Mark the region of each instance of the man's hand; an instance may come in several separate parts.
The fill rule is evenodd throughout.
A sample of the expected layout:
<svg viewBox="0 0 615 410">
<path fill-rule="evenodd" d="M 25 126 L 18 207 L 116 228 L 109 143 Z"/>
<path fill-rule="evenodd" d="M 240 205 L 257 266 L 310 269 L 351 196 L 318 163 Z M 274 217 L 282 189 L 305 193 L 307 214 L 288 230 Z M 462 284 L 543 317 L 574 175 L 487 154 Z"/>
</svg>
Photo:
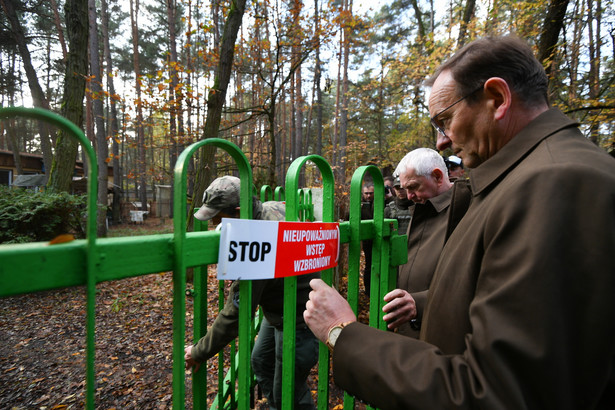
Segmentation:
<svg viewBox="0 0 615 410">
<path fill-rule="evenodd" d="M 201 364 L 201 363 L 197 362 L 192 358 L 191 353 L 193 346 L 188 346 L 186 347 L 185 348 L 185 366 L 186 370 L 193 368 L 193 373 L 197 372 Z"/>
<path fill-rule="evenodd" d="M 408 322 L 417 316 L 417 312 L 415 300 L 413 298 L 407 291 L 400 289 L 395 289 L 384 296 L 384 301 L 388 303 L 383 307 L 384 315 L 383 320 L 387 322 L 387 327 L 392 330 L 397 328 L 402 324 Z"/>
<path fill-rule="evenodd" d="M 356 317 L 347 301 L 334 289 L 326 284 L 320 279 L 313 279 L 309 282 L 312 289 L 309 295 L 309 299 L 306 303 L 306 309 L 303 314 L 305 322 L 312 331 L 315 336 L 324 343 L 327 341 L 329 330 L 336 325 L 343 323 L 356 321 Z"/>
</svg>

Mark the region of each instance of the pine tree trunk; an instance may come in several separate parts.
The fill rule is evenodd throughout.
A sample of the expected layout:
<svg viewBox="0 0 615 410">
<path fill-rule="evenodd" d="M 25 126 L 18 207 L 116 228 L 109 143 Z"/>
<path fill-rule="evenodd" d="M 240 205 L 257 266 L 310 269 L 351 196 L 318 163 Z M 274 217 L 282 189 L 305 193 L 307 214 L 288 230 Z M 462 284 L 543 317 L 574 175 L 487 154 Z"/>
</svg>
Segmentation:
<svg viewBox="0 0 615 410">
<path fill-rule="evenodd" d="M 25 34 L 16 10 L 19 3 L 17 0 L 0 0 L 0 4 L 11 26 L 11 33 L 16 43 L 21 56 L 29 87 L 32 95 L 34 106 L 49 110 L 49 103 L 39 83 L 38 79 L 27 44 Z M 43 159 L 45 174 L 49 175 L 49 172 L 52 166 L 52 151 L 47 123 L 39 122 L 38 126 L 41 143 L 41 147 L 43 154 Z"/>
<path fill-rule="evenodd" d="M 90 84 L 93 96 L 93 112 L 95 129 L 98 167 L 98 191 L 97 200 L 99 210 L 97 220 L 97 233 L 98 237 L 106 237 L 107 232 L 106 223 L 106 218 L 108 202 L 107 196 L 108 182 L 108 170 L 107 166 L 108 150 L 107 135 L 105 129 L 102 90 L 102 77 L 100 65 L 100 54 L 99 50 L 97 17 L 96 4 L 96 0 L 88 0 L 89 9 L 90 37 L 90 65 L 91 79 Z"/>
<path fill-rule="evenodd" d="M 322 137 L 323 115 L 323 107 L 321 83 L 321 72 L 320 49 L 320 32 L 319 9 L 318 0 L 315 0 L 315 17 L 314 15 L 315 22 L 316 42 L 317 46 L 316 51 L 315 74 L 316 101 L 317 101 L 316 108 L 316 155 L 322 155 Z"/>
<path fill-rule="evenodd" d="M 65 17 L 67 29 L 69 48 L 65 76 L 63 96 L 60 114 L 78 126 L 83 127 L 83 101 L 85 93 L 85 79 L 87 75 L 88 19 L 88 0 L 67 0 L 65 4 Z M 56 150 L 47 187 L 52 192 L 69 191 L 78 150 L 78 142 L 73 138 L 60 131 L 56 143 Z"/>
<path fill-rule="evenodd" d="M 220 58 L 214 83 L 209 93 L 207 103 L 208 108 L 203 137 L 208 138 L 217 137 L 227 90 L 232 71 L 235 44 L 245 9 L 246 0 L 237 0 L 232 3 L 225 25 L 220 46 Z M 215 147 L 207 146 L 201 150 L 200 164 L 198 164 L 191 209 L 188 215 L 188 225 L 192 226 L 193 211 L 202 204 L 202 196 L 209 183 L 213 178 L 215 170 L 212 166 L 215 156 Z"/>
<path fill-rule="evenodd" d="M 170 169 L 174 169 L 180 149 L 181 145 L 179 141 L 180 135 L 178 132 L 178 123 L 181 118 L 181 102 L 178 91 L 178 72 L 176 64 L 178 59 L 177 57 L 176 40 L 175 15 L 175 11 L 176 5 L 174 0 L 167 0 L 167 20 L 169 32 L 170 64 L 170 73 L 171 85 L 169 89 L 169 97 L 170 115 L 169 132 L 171 141 L 170 158 Z M 170 197 L 170 213 L 169 217 L 173 217 L 173 196 Z M 173 187 L 174 179 L 171 179 L 171 184 Z"/>
<path fill-rule="evenodd" d="M 345 175 L 347 155 L 347 139 L 348 117 L 348 81 L 349 83 L 348 74 L 349 60 L 351 36 L 350 31 L 350 21 L 346 21 L 344 25 L 343 36 L 343 50 L 343 68 L 342 95 L 340 129 L 340 165 L 338 175 L 338 181 L 345 181 Z M 347 15 L 352 19 L 352 9 L 353 5 L 352 1 L 345 0 L 346 5 Z"/>
<path fill-rule="evenodd" d="M 120 160 L 118 136 L 119 130 L 115 92 L 113 70 L 113 66 L 111 57 L 109 37 L 109 17 L 107 0 L 101 0 L 101 12 L 102 22 L 101 29 L 103 37 L 104 51 L 104 57 L 106 65 L 107 80 L 108 92 L 110 96 L 109 100 L 109 122 L 106 128 L 108 137 L 112 142 L 113 189 L 112 216 L 112 220 L 114 224 L 119 224 L 121 217 L 120 201 L 121 197 L 121 183 L 122 173 L 120 167 Z"/>
<path fill-rule="evenodd" d="M 460 23 L 460 28 L 458 40 L 458 48 L 460 48 L 465 44 L 467 36 L 467 28 L 474 14 L 475 6 L 475 0 L 467 0 L 462 20 Z"/>
<path fill-rule="evenodd" d="M 559 34 L 563 26 L 565 16 L 569 0 L 551 0 L 549 4 L 546 16 L 539 41 L 538 47 L 539 61 L 548 63 L 545 67 L 548 76 L 552 70 L 554 53 L 558 42 Z"/>
</svg>

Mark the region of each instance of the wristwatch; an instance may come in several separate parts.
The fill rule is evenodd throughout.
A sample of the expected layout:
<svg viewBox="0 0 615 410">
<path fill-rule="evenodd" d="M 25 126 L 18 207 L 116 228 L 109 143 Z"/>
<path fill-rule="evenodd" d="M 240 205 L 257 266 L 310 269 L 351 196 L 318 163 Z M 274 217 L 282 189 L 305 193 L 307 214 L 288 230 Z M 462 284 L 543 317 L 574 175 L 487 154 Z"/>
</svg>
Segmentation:
<svg viewBox="0 0 615 410">
<path fill-rule="evenodd" d="M 334 326 L 329 330 L 328 337 L 326 343 L 330 351 L 333 351 L 336 342 L 341 332 L 344 327 L 351 323 L 353 323 L 353 321 L 348 321 L 350 322 L 345 322 Z"/>
</svg>

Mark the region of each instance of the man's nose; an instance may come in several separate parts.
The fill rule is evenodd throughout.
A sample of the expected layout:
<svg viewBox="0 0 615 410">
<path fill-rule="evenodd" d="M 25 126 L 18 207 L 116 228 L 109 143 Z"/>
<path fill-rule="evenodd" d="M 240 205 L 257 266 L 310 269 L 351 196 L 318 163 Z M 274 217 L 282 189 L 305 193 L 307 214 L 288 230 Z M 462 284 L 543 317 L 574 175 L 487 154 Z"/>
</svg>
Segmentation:
<svg viewBox="0 0 615 410">
<path fill-rule="evenodd" d="M 451 145 L 451 140 L 445 135 L 439 132 L 437 132 L 437 139 L 436 146 L 438 150 L 443 151 Z"/>
</svg>

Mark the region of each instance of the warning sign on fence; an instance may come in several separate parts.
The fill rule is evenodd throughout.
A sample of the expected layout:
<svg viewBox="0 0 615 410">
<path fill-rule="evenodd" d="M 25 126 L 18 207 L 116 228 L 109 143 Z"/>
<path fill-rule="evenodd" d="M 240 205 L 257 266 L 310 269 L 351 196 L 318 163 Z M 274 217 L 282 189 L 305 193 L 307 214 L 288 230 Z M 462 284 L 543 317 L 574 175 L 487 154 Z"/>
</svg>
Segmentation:
<svg viewBox="0 0 615 410">
<path fill-rule="evenodd" d="M 218 266 L 218 279 L 267 279 L 306 274 L 331 268 L 337 266 L 339 254 L 339 223 L 265 221 L 222 218 Z"/>
</svg>

